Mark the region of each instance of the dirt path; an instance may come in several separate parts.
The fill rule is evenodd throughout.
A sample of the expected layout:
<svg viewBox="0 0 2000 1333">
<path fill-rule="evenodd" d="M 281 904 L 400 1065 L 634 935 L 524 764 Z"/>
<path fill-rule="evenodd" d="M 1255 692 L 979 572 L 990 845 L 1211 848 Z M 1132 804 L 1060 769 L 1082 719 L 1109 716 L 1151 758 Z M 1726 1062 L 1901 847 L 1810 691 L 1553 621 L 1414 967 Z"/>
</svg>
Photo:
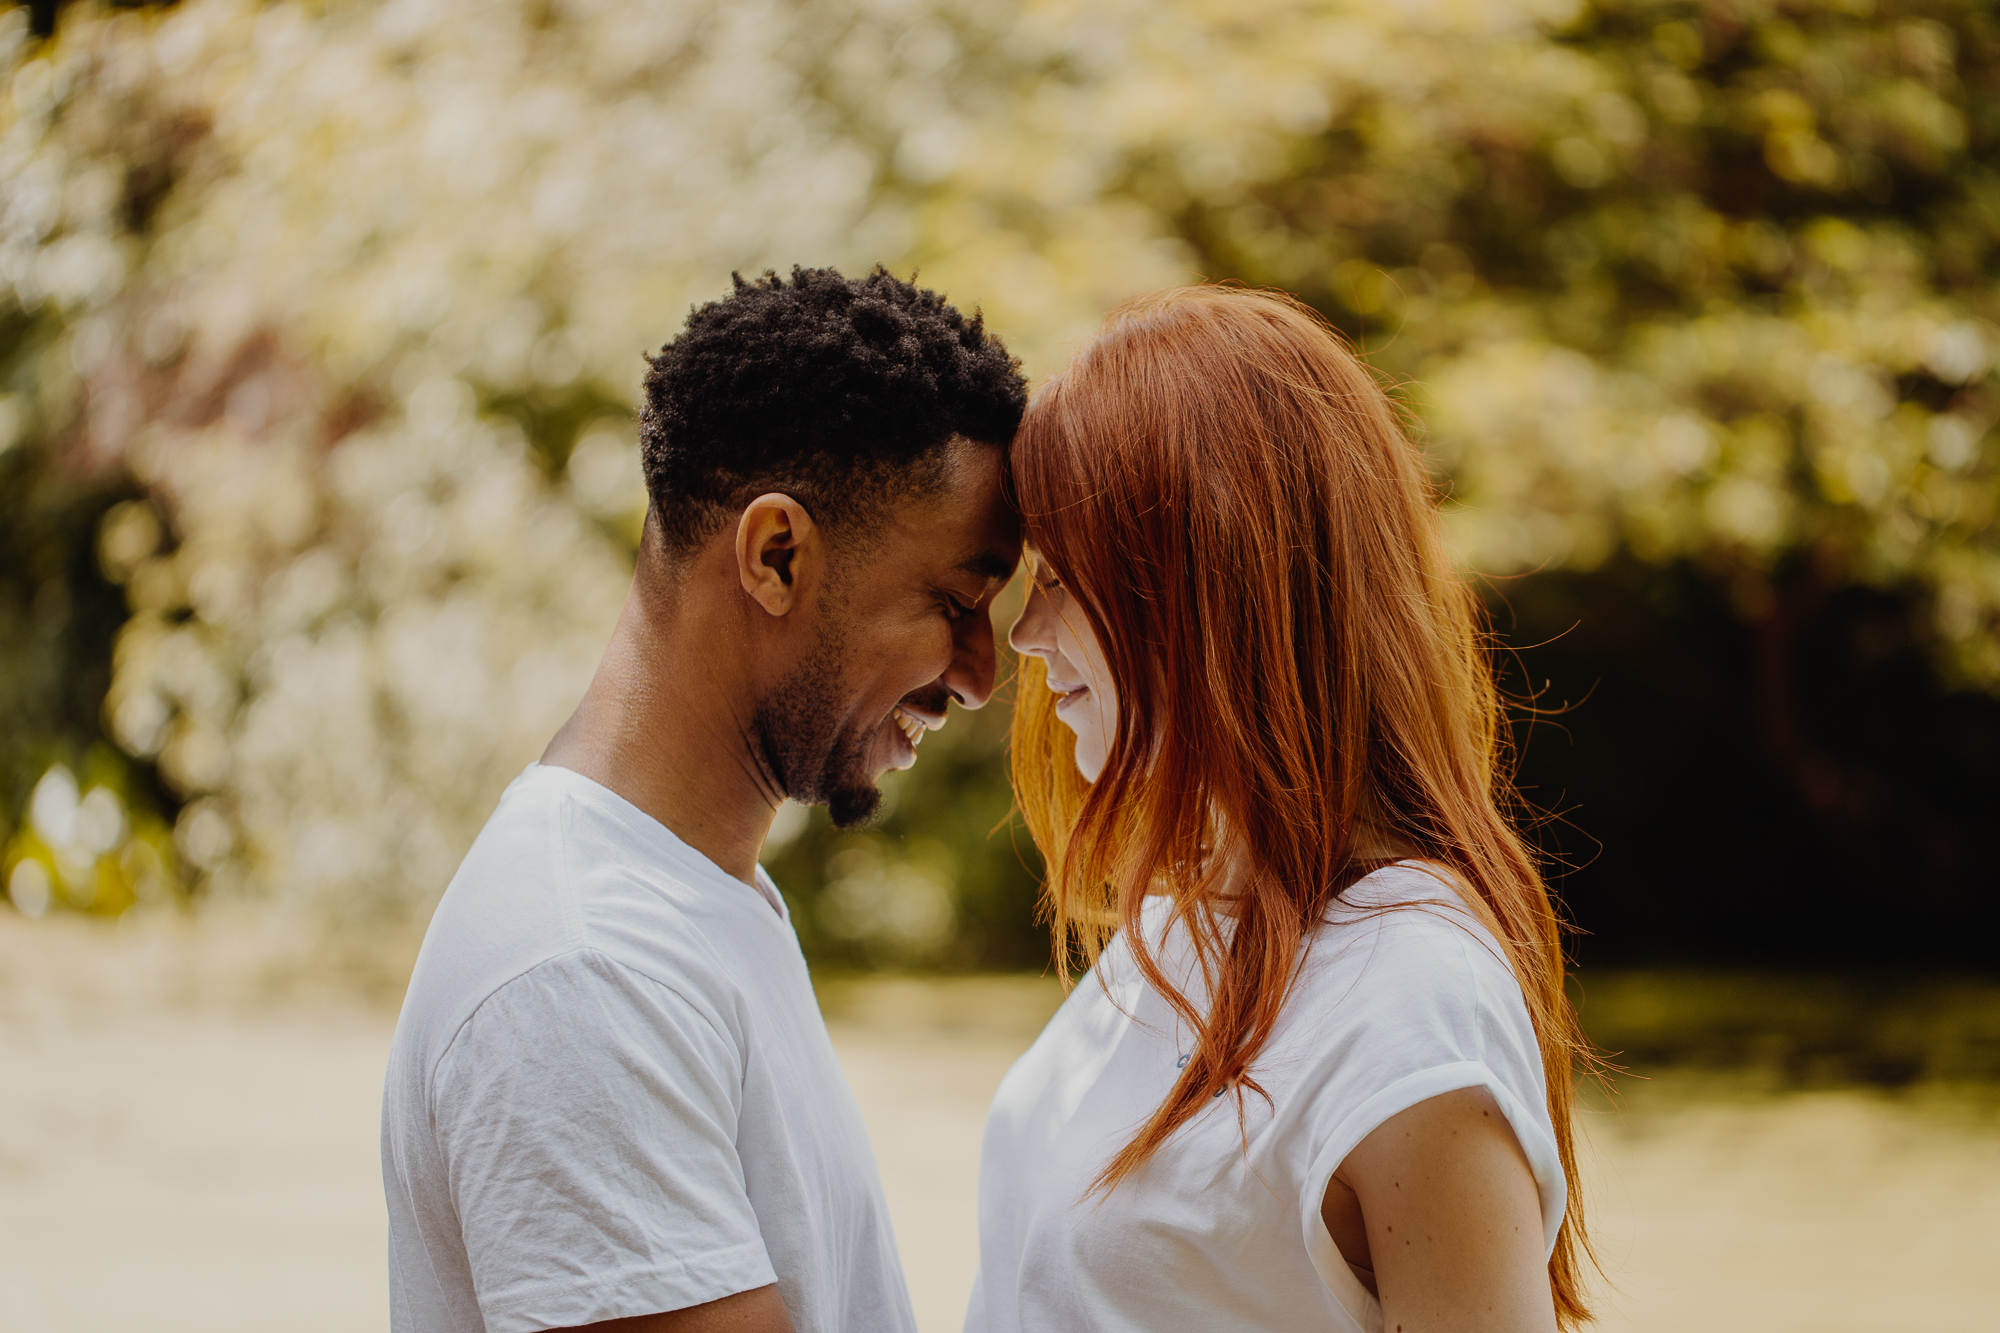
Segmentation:
<svg viewBox="0 0 2000 1333">
<path fill-rule="evenodd" d="M 349 1333 L 386 1327 L 376 1129 L 380 1074 L 392 1021 L 377 1011 L 290 1005 L 262 1018 L 227 1007 L 91 1004 L 71 994 L 25 991 L 20 967 L 0 990 L 0 1329 L 7 1333 L 270 1333 Z M 2000 1298 L 1993 1239 L 2000 1234 L 2000 1132 L 1949 1102 L 1910 1106 L 1854 1093 L 1724 1101 L 1672 1080 L 1636 1096 L 1625 1114 L 1594 1117 L 1596 1225 L 1620 1292 L 1610 1294 L 1604 1328 L 1665 1333 L 1829 1333 L 1985 1329 Z M 1008 981 L 971 984 L 867 983 L 829 989 L 830 1026 L 874 1136 L 924 1333 L 957 1330 L 974 1268 L 973 1199 L 979 1132 L 988 1096 L 1048 1005 L 1047 991 Z"/>
</svg>

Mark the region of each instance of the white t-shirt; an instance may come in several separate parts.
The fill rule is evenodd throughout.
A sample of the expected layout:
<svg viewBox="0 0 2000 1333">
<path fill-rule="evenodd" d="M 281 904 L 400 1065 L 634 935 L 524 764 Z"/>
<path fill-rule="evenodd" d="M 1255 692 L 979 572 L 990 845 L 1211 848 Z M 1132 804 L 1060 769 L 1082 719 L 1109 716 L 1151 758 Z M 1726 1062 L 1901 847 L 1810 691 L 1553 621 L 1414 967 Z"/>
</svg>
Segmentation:
<svg viewBox="0 0 2000 1333">
<path fill-rule="evenodd" d="M 1567 1200 L 1538 1049 L 1520 989 L 1490 937 L 1437 878 L 1410 863 L 1377 870 L 1348 889 L 1310 941 L 1296 987 L 1252 1072 L 1272 1102 L 1246 1092 L 1241 1124 L 1235 1096 L 1222 1096 L 1175 1133 L 1148 1163 L 1103 1200 L 1082 1198 L 1097 1174 L 1165 1099 L 1193 1042 L 1184 1024 L 1142 977 L 1121 934 L 1004 1079 L 987 1120 L 980 1173 L 980 1271 L 966 1323 L 967 1333 L 1041 1333 L 1057 1329 L 1115 1333 L 1294 1333 L 1309 1329 L 1380 1333 L 1381 1309 L 1339 1256 L 1321 1219 L 1321 1205 L 1331 1174 L 1373 1127 L 1422 1100 L 1464 1087 L 1488 1088 L 1513 1127 L 1538 1184 L 1547 1244 L 1552 1250 Z M 1169 902 L 1155 897 L 1145 905 L 1142 926 L 1167 976 L 1207 1005 L 1184 930 L 1162 941 Z"/>
<path fill-rule="evenodd" d="M 775 1282 L 799 1333 L 915 1329 L 873 1157 L 859 1113 L 832 1050 L 783 901 L 761 871 L 756 889 L 733 878 L 616 794 L 570 770 L 536 764 L 511 784 L 445 894 L 427 933 L 395 1034 L 384 1096 L 382 1154 L 389 1209 L 392 1326 L 396 1333 L 527 1333 L 698 1305 Z"/>
</svg>

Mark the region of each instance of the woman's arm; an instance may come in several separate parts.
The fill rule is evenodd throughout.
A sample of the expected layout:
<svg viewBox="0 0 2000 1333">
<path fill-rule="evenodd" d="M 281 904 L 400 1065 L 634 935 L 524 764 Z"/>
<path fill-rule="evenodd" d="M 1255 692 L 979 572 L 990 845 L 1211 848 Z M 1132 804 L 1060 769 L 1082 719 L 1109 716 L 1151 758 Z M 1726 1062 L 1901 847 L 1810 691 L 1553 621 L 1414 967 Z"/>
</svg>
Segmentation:
<svg viewBox="0 0 2000 1333">
<path fill-rule="evenodd" d="M 1544 1234 L 1536 1183 L 1512 1130 L 1492 1096 L 1485 1089 L 1463 1089 L 1424 1101 L 1384 1121 L 1347 1156 L 1329 1184 L 1321 1212 L 1347 1263 L 1373 1273 L 1387 1333 L 1554 1333 L 1556 1324 L 1544 1253 Z"/>
</svg>

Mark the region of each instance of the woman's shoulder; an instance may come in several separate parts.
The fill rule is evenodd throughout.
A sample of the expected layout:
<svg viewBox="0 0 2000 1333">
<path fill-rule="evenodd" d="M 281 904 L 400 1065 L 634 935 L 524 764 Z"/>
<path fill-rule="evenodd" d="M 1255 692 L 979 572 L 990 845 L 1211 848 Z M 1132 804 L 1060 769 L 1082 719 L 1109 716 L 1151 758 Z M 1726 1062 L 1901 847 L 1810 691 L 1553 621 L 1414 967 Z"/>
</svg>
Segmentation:
<svg viewBox="0 0 2000 1333">
<path fill-rule="evenodd" d="M 1492 936 L 1469 905 L 1468 893 L 1458 875 L 1446 866 L 1420 859 L 1391 862 L 1358 879 L 1338 896 L 1325 913 L 1315 933 L 1315 938 L 1345 939 L 1371 936 L 1392 930 L 1424 940 L 1471 937 L 1492 945 Z"/>
<path fill-rule="evenodd" d="M 1313 932 L 1299 981 L 1306 992 L 1332 992 L 1351 1006 L 1372 996 L 1397 1009 L 1474 1006 L 1487 1003 L 1520 1004 L 1520 995 L 1513 969 L 1499 943 L 1471 909 L 1455 875 L 1446 867 L 1423 861 L 1402 861 L 1373 871 L 1343 892 Z"/>
<path fill-rule="evenodd" d="M 1303 1123 L 1315 1125 L 1314 1162 L 1328 1170 L 1374 1127 L 1405 1108 L 1442 1093 L 1479 1085 L 1493 1092 L 1534 1164 L 1538 1181 L 1560 1181 L 1561 1169 L 1549 1120 L 1541 1054 L 1529 1008 L 1507 955 L 1470 906 L 1467 892 L 1446 866 L 1403 861 L 1373 872 L 1346 891 L 1312 934 L 1287 1010 L 1285 1035 L 1297 1086 L 1309 1089 Z"/>
<path fill-rule="evenodd" d="M 1531 1120 L 1544 1102 L 1539 1048 L 1524 996 L 1506 955 L 1472 910 L 1446 868 L 1408 861 L 1383 868 L 1354 884 L 1313 932 L 1287 1002 L 1278 1042 L 1290 1077 L 1311 1090 L 1312 1119 L 1350 1147 L 1378 1120 L 1429 1096 L 1474 1084 L 1504 1090 L 1503 1106 L 1514 1106 Z"/>
</svg>

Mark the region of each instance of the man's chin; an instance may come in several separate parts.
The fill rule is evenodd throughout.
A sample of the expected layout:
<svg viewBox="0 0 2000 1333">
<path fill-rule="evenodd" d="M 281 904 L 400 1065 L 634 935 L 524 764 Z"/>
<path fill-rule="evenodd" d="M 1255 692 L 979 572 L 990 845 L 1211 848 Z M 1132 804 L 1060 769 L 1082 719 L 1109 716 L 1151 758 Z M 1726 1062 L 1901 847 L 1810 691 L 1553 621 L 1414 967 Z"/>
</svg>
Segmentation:
<svg viewBox="0 0 2000 1333">
<path fill-rule="evenodd" d="M 877 783 L 885 772 L 910 768 L 915 759 L 915 749 L 892 723 L 886 722 L 861 744 L 841 747 L 849 759 L 845 764 L 833 766 L 833 771 L 840 774 L 836 780 L 821 782 L 822 800 L 834 825 L 843 829 L 859 827 L 875 817 L 883 800 Z"/>
<path fill-rule="evenodd" d="M 851 829 L 863 826 L 874 818 L 881 804 L 883 794 L 873 783 L 862 785 L 844 786 L 829 794 L 826 803 L 831 822 L 838 829 Z"/>
</svg>

